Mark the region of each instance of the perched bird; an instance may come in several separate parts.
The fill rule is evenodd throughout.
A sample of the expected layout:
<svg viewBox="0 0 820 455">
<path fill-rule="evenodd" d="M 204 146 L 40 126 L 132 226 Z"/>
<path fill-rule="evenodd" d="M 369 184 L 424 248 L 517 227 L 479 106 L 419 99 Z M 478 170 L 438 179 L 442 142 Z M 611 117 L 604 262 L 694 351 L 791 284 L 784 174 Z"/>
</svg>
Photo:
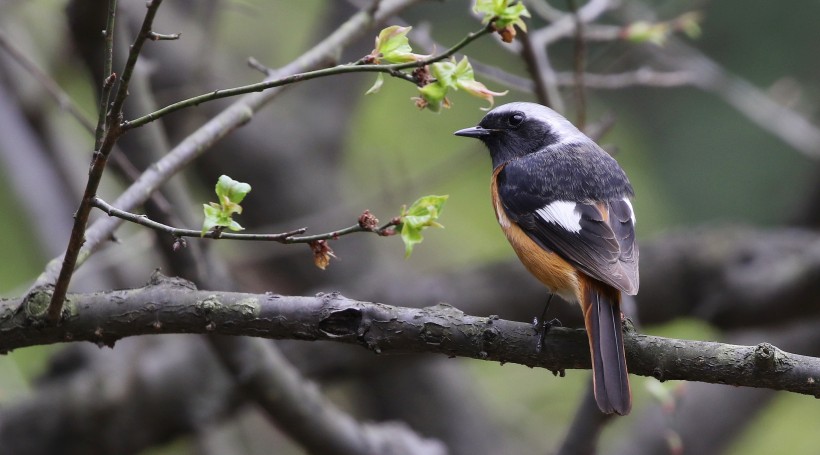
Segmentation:
<svg viewBox="0 0 820 455">
<path fill-rule="evenodd" d="M 562 116 L 549 108 L 533 103 L 517 102 L 500 106 L 487 113 L 477 126 L 456 131 L 455 135 L 480 139 L 488 147 L 492 160 L 491 196 L 498 222 L 519 258 L 528 270 L 554 293 L 571 302 L 578 302 L 583 312 L 591 353 L 595 399 L 602 412 L 627 415 L 631 408 L 631 394 L 624 351 L 620 308 L 621 291 L 634 296 L 638 290 L 638 249 L 635 236 L 635 218 L 630 200 L 634 193 L 625 173 L 615 160 Z"/>
</svg>

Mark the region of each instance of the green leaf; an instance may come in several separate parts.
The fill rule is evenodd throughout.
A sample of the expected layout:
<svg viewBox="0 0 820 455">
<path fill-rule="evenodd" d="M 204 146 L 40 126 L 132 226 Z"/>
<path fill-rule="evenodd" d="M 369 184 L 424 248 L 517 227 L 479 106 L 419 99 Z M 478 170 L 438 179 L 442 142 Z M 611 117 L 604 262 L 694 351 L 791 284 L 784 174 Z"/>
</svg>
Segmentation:
<svg viewBox="0 0 820 455">
<path fill-rule="evenodd" d="M 372 87 L 368 89 L 365 94 L 366 95 L 374 94 L 379 92 L 384 83 L 384 78 L 383 73 L 378 73 L 377 78 L 375 82 Z"/>
<path fill-rule="evenodd" d="M 434 112 L 439 112 L 442 106 L 449 107 L 449 102 L 446 96 L 450 89 L 456 90 L 463 89 L 471 95 L 490 101 L 490 109 L 494 103 L 494 96 L 504 96 L 508 92 L 495 92 L 490 90 L 483 84 L 474 80 L 474 71 L 468 59 L 465 57 L 456 64 L 455 60 L 435 63 L 431 65 L 431 73 L 435 77 L 435 81 L 419 88 L 420 97 L 415 100 L 420 108 L 427 108 Z M 488 111 L 488 108 L 481 108 Z"/>
<path fill-rule="evenodd" d="M 235 231 L 239 231 L 244 229 L 241 225 L 232 219 L 233 213 L 242 214 L 242 208 L 239 204 L 251 190 L 251 186 L 246 183 L 236 181 L 223 174 L 218 180 L 215 189 L 219 203 L 211 202 L 207 204 L 203 204 L 204 214 L 204 219 L 202 229 L 202 235 L 216 228 L 226 228 Z"/>
<path fill-rule="evenodd" d="M 482 83 L 474 80 L 466 81 L 459 82 L 459 86 L 473 96 L 481 98 L 490 102 L 489 106 L 481 109 L 486 111 L 492 108 L 494 104 L 494 97 L 506 95 L 509 91 L 499 92 L 494 92 L 490 90 Z"/>
<path fill-rule="evenodd" d="M 225 175 L 220 176 L 216 185 L 216 195 L 222 200 L 225 198 L 234 203 L 239 204 L 251 190 L 251 186 L 247 183 L 239 182 Z"/>
<path fill-rule="evenodd" d="M 447 90 L 448 88 L 437 82 L 433 82 L 422 87 L 419 90 L 423 103 L 416 103 L 422 108 L 427 108 L 434 112 L 439 112 L 442 106 L 449 106 L 446 98 Z"/>
<path fill-rule="evenodd" d="M 444 227 L 436 221 L 441 213 L 444 204 L 448 197 L 447 195 L 440 196 L 430 195 L 418 199 L 409 208 L 403 209 L 401 220 L 400 231 L 401 237 L 405 245 L 405 258 L 409 257 L 412 254 L 413 246 L 423 241 L 422 230 L 428 227 Z"/>
<path fill-rule="evenodd" d="M 467 57 L 464 57 L 455 67 L 453 75 L 455 79 L 455 83 L 456 87 L 467 91 L 470 95 L 487 100 L 490 104 L 488 108 L 481 108 L 488 111 L 494 105 L 494 96 L 501 96 L 506 95 L 509 91 L 499 92 L 494 92 L 488 89 L 483 83 L 479 82 L 474 79 L 474 71 Z"/>
<path fill-rule="evenodd" d="M 457 65 L 452 61 L 443 61 L 434 63 L 431 66 L 431 73 L 442 87 L 449 88 L 456 88 L 455 82 L 456 80 L 456 75 Z"/>
<path fill-rule="evenodd" d="M 660 46 L 664 45 L 671 31 L 669 26 L 665 23 L 654 24 L 646 21 L 640 21 L 630 24 L 626 29 L 624 34 L 626 39 L 633 42 L 641 43 L 648 42 Z"/>
<path fill-rule="evenodd" d="M 499 0 L 476 0 L 472 11 L 483 15 L 482 22 L 486 24 L 492 21 L 495 29 L 499 31 L 506 30 L 514 36 L 513 26 L 517 26 L 522 30 L 526 32 L 526 25 L 523 20 L 524 17 L 530 18 L 530 13 L 521 1 Z"/>
<path fill-rule="evenodd" d="M 413 53 L 407 35 L 412 27 L 403 27 L 394 25 L 383 29 L 376 38 L 374 50 L 369 54 L 377 64 L 383 61 L 389 63 L 404 63 L 416 61 L 424 58 L 428 56 Z"/>
</svg>

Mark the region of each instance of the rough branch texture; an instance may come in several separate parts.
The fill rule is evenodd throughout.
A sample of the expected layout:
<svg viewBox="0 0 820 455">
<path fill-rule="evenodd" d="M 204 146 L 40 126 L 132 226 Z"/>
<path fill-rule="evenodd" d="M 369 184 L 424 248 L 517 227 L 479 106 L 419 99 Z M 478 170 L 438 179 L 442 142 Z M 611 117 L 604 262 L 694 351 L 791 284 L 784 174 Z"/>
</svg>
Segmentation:
<svg viewBox="0 0 820 455">
<path fill-rule="evenodd" d="M 6 351 L 20 347 L 69 341 L 90 341 L 110 346 L 121 338 L 137 335 L 167 333 L 215 333 L 227 335 L 249 335 L 273 339 L 328 340 L 359 345 L 381 354 L 432 352 L 455 356 L 515 363 L 557 371 L 565 369 L 590 368 L 586 336 L 582 330 L 555 328 L 549 331 L 542 354 L 535 353 L 536 335 L 531 325 L 497 318 L 469 316 L 448 305 L 414 309 L 352 300 L 337 294 L 326 294 L 309 297 L 203 291 L 199 291 L 189 282 L 156 274 L 148 285 L 140 289 L 71 295 L 66 303 L 65 319 L 58 327 L 40 325 L 39 320 L 49 299 L 46 294 L 37 294 L 24 304 L 24 311 L 13 312 L 21 302 L 13 300 L 0 302 L 0 348 Z M 628 327 L 625 341 L 630 372 L 663 380 L 677 379 L 773 389 L 820 396 L 820 359 L 786 353 L 767 343 L 749 347 L 712 342 L 680 340 L 637 334 Z"/>
</svg>

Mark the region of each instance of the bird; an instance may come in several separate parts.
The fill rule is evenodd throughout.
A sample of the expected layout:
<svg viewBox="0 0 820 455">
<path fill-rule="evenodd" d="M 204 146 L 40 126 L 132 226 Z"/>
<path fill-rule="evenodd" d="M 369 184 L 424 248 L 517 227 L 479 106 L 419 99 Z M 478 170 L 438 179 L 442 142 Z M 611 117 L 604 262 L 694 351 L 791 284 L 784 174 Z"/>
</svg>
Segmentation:
<svg viewBox="0 0 820 455">
<path fill-rule="evenodd" d="M 635 217 L 631 200 L 634 192 L 625 172 L 614 158 L 560 114 L 543 105 L 527 102 L 515 102 L 499 106 L 488 112 L 476 126 L 455 131 L 454 135 L 479 139 L 487 147 L 492 161 L 491 196 L 497 220 L 518 257 L 528 271 L 555 294 L 570 302 L 577 302 L 582 309 L 590 348 L 595 401 L 602 413 L 626 415 L 631 411 L 631 392 L 624 349 L 620 306 L 622 294 L 636 295 L 639 287 L 638 259 L 639 252 L 635 234 Z"/>
</svg>

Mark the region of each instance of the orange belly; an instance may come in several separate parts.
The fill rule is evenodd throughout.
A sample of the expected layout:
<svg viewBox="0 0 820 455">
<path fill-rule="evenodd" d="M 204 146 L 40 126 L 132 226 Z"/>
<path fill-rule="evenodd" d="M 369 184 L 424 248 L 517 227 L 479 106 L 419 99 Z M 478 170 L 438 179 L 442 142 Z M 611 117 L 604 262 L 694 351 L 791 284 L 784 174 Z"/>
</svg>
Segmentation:
<svg viewBox="0 0 820 455">
<path fill-rule="evenodd" d="M 495 179 L 500 168 L 493 175 L 493 179 L 491 187 L 492 198 L 497 219 L 510 243 L 520 260 L 529 272 L 545 285 L 553 292 L 569 302 L 577 302 L 580 298 L 580 290 L 578 277 L 576 269 L 557 254 L 546 250 L 536 243 L 514 222 L 507 217 L 504 209 L 500 206 Z"/>
<path fill-rule="evenodd" d="M 509 228 L 505 229 L 505 233 L 516 254 L 529 272 L 545 285 L 553 292 L 569 302 L 580 301 L 578 273 L 575 268 L 555 253 L 545 250 L 528 237 L 516 224 L 512 223 Z"/>
</svg>

